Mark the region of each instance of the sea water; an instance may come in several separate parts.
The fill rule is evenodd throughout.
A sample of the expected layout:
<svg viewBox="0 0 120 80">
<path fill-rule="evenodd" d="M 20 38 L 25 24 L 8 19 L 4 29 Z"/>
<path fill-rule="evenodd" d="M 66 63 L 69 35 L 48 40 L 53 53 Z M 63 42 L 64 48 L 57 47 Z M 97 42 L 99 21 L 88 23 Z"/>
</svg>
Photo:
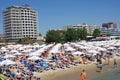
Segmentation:
<svg viewBox="0 0 120 80">
<path fill-rule="evenodd" d="M 120 69 L 112 69 L 110 70 L 109 70 L 105 72 L 101 72 L 99 76 L 93 78 L 92 80 L 120 80 Z"/>
</svg>

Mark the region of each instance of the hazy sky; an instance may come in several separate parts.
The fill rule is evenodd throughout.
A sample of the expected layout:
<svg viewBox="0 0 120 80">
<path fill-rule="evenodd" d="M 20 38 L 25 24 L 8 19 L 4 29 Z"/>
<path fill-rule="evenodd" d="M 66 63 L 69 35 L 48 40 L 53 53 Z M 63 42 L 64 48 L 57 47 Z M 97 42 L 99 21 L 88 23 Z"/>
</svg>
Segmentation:
<svg viewBox="0 0 120 80">
<path fill-rule="evenodd" d="M 77 24 L 85 23 L 89 25 L 95 25 L 100 26 L 103 24 L 101 23 L 109 22 L 113 22 L 117 23 L 118 27 L 120 26 L 120 0 L 0 0 L 0 34 L 3 34 L 3 30 L 2 15 L 2 11 L 6 9 L 8 7 L 13 5 L 17 6 L 21 6 L 22 5 L 27 4 L 34 9 L 36 9 L 38 11 L 39 27 L 39 32 L 43 34 L 41 35 L 45 35 L 48 30 L 53 29 L 60 29 L 64 26 L 68 25 Z"/>
</svg>

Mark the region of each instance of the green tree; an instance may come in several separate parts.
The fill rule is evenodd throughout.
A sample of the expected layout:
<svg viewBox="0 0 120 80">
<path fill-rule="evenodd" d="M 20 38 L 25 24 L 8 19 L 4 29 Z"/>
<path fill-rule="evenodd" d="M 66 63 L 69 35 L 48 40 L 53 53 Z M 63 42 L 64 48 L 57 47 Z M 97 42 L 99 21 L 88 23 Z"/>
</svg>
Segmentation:
<svg viewBox="0 0 120 80">
<path fill-rule="evenodd" d="M 82 29 L 77 29 L 77 40 L 80 40 L 82 36 Z"/>
<path fill-rule="evenodd" d="M 99 29 L 95 29 L 92 35 L 94 36 L 92 37 L 96 37 L 95 38 L 100 36 L 100 30 Z"/>
<path fill-rule="evenodd" d="M 81 40 L 86 40 L 87 38 L 87 32 L 86 28 L 83 28 L 81 32 Z"/>
<path fill-rule="evenodd" d="M 65 35 L 65 40 L 70 42 L 73 41 L 77 40 L 77 31 L 74 29 L 71 28 L 67 29 L 67 30 L 64 35 Z"/>
<path fill-rule="evenodd" d="M 109 33 L 107 33 L 106 36 L 111 36 L 111 34 Z"/>
<path fill-rule="evenodd" d="M 29 38 L 31 37 L 26 36 L 28 37 L 25 37 L 19 40 L 18 43 L 26 44 L 33 43 L 33 41 Z"/>
<path fill-rule="evenodd" d="M 61 35 L 59 31 L 55 30 L 49 30 L 46 35 L 46 41 L 47 43 L 56 42 L 60 42 L 61 40 Z"/>
<path fill-rule="evenodd" d="M 28 37 L 25 37 L 21 40 L 24 42 L 26 42 L 30 40 L 30 37 L 26 36 Z"/>
</svg>

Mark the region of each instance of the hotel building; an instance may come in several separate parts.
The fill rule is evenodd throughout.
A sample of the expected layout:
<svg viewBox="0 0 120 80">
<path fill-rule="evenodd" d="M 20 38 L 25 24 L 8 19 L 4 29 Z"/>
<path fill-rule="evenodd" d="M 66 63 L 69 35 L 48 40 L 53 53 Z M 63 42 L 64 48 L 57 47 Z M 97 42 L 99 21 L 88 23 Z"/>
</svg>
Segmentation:
<svg viewBox="0 0 120 80">
<path fill-rule="evenodd" d="M 38 15 L 37 11 L 33 9 L 28 6 L 11 6 L 7 8 L 5 8 L 7 9 L 3 11 L 3 20 L 4 36 L 5 40 L 10 41 L 18 41 L 23 38 L 26 37 L 28 37 L 33 40 L 36 40 L 38 36 Z"/>
</svg>

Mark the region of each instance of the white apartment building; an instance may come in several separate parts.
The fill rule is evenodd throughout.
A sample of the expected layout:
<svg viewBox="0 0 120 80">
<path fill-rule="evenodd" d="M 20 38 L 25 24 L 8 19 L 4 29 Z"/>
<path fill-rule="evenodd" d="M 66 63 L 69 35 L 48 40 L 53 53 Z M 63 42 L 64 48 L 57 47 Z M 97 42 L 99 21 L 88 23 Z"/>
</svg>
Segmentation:
<svg viewBox="0 0 120 80">
<path fill-rule="evenodd" d="M 4 36 L 5 40 L 12 41 L 18 41 L 23 38 L 25 37 L 29 37 L 31 39 L 36 40 L 38 36 L 38 15 L 37 11 L 27 6 L 12 6 L 7 8 L 5 8 L 7 9 L 3 11 L 3 22 L 4 32 Z"/>
<path fill-rule="evenodd" d="M 74 25 L 65 26 L 64 25 L 63 30 L 67 30 L 68 28 L 81 29 L 85 28 L 86 29 L 88 34 L 92 35 L 95 29 L 99 29 L 98 28 L 96 25 L 92 26 L 85 24 L 76 24 Z"/>
</svg>

